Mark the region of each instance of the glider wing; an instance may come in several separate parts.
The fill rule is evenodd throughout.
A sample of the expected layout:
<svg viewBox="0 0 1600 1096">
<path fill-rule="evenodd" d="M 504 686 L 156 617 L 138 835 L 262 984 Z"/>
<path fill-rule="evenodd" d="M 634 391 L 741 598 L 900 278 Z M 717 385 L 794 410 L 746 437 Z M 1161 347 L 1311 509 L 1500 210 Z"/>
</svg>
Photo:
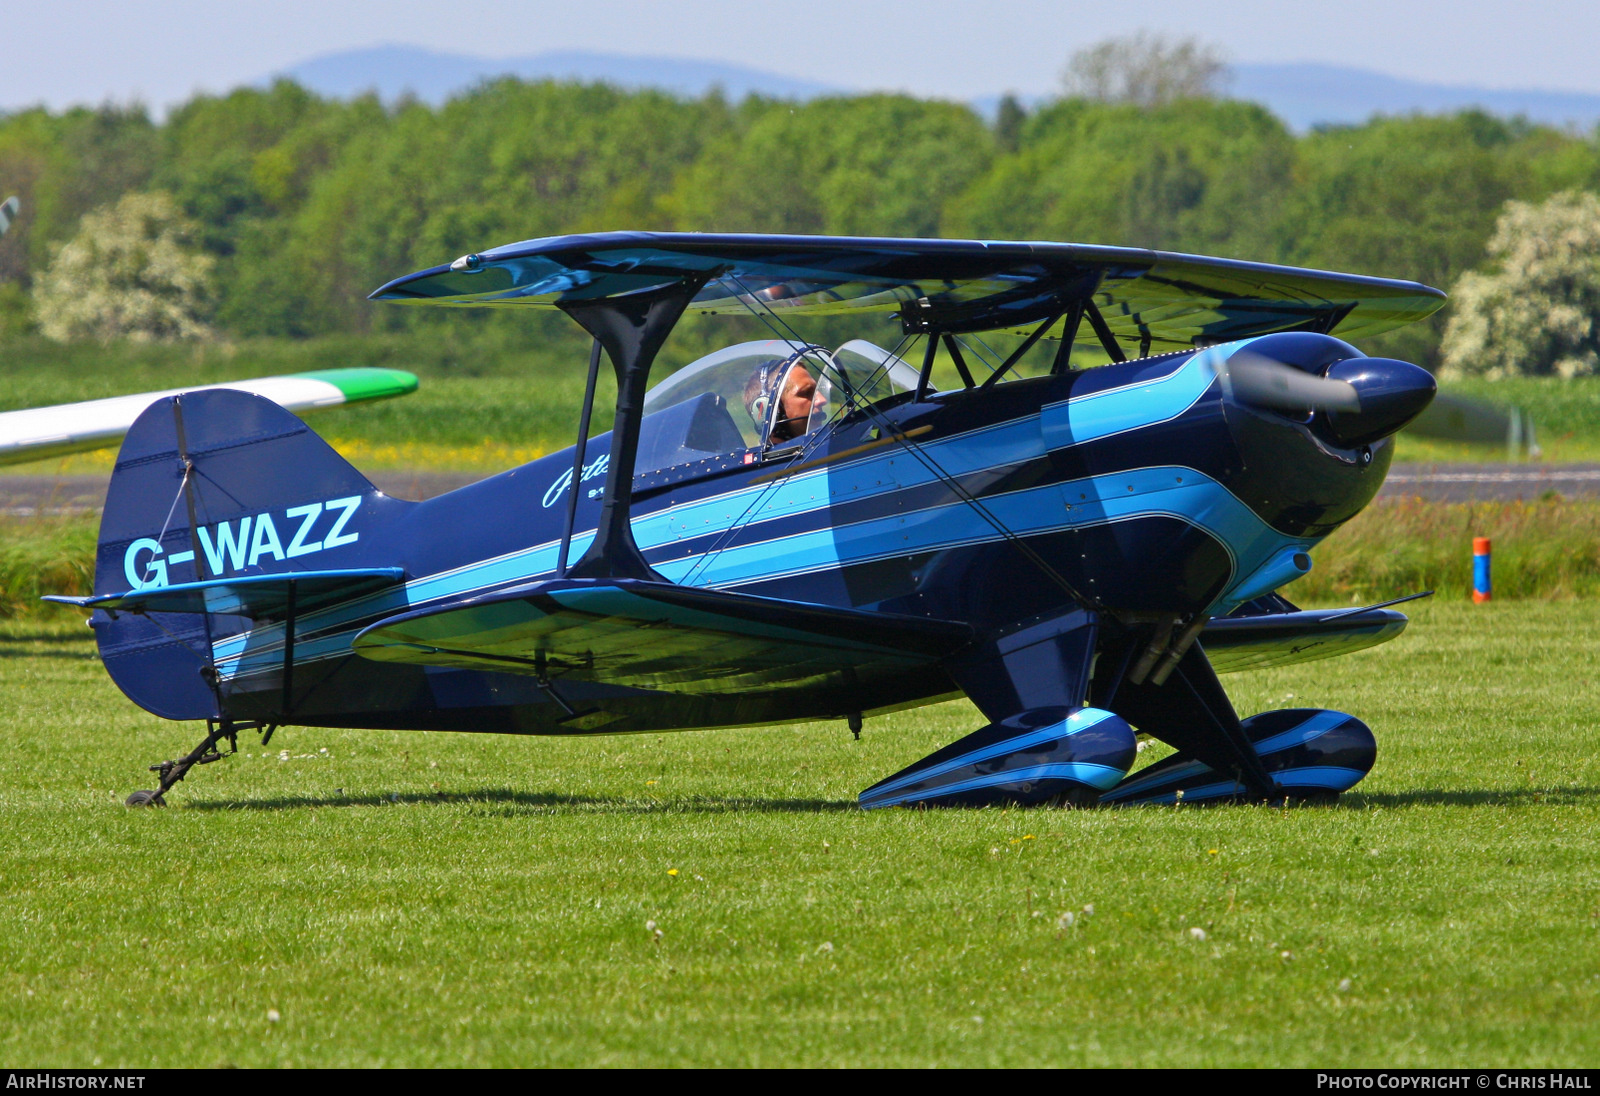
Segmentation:
<svg viewBox="0 0 1600 1096">
<path fill-rule="evenodd" d="M 251 379 L 220 385 L 206 385 L 0 413 L 0 464 L 20 463 L 117 445 L 144 409 L 163 398 L 189 391 L 223 388 L 261 395 L 297 415 L 343 404 L 404 395 L 416 390 L 419 381 L 412 373 L 386 368 L 349 368 Z"/>
</svg>

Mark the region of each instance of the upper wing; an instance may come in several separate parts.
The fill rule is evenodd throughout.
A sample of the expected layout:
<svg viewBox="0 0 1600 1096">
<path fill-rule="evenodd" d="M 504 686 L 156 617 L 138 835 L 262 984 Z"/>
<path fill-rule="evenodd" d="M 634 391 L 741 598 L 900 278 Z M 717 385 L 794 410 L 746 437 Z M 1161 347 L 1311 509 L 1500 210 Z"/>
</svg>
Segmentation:
<svg viewBox="0 0 1600 1096">
<path fill-rule="evenodd" d="M 899 312 L 910 327 L 956 331 L 1024 328 L 1061 314 L 1076 302 L 1094 302 L 1117 341 L 1129 348 L 1168 350 L 1240 339 L 1284 330 L 1313 329 L 1345 337 L 1366 336 L 1426 317 L 1444 303 L 1444 293 L 1417 283 L 1149 250 L 1070 244 L 724 234 L 620 232 L 540 239 L 500 247 L 392 281 L 372 294 L 373 299 L 456 305 L 548 306 L 580 300 L 622 296 L 693 278 L 709 278 L 688 311 L 719 314 L 763 307 L 801 313 Z M 1048 335 L 1061 337 L 1059 324 Z"/>
<path fill-rule="evenodd" d="M 1200 634 L 1200 643 L 1217 674 L 1288 665 L 1347 654 L 1391 640 L 1404 630 L 1409 620 L 1402 612 L 1378 607 L 1355 609 L 1298 611 L 1221 618 L 1210 621 Z"/>
<path fill-rule="evenodd" d="M 18 463 L 117 445 L 143 410 L 159 399 L 189 391 L 222 388 L 244 391 L 270 399 L 291 412 L 302 413 L 343 404 L 409 394 L 417 389 L 418 381 L 412 373 L 386 368 L 351 368 L 243 380 L 222 385 L 206 385 L 0 413 L 0 464 Z"/>
<path fill-rule="evenodd" d="M 400 614 L 369 626 L 354 639 L 354 650 L 372 660 L 499 671 L 598 682 L 683 694 L 767 693 L 832 684 L 865 685 L 934 663 L 971 642 L 972 630 L 964 624 L 821 606 L 661 583 L 625 580 L 549 580 L 441 607 Z"/>
</svg>

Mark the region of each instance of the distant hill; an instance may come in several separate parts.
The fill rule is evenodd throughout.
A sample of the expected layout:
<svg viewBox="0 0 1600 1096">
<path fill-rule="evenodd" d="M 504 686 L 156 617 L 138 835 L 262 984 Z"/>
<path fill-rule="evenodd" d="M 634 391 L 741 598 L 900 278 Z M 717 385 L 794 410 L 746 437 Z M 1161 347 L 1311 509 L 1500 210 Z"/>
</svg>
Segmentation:
<svg viewBox="0 0 1600 1096">
<path fill-rule="evenodd" d="M 1294 129 L 1302 131 L 1321 123 L 1360 123 L 1375 114 L 1442 113 L 1476 106 L 1503 117 L 1521 115 L 1538 122 L 1559 126 L 1574 125 L 1586 130 L 1600 123 L 1600 95 L 1531 90 L 1497 90 L 1465 85 L 1427 84 L 1354 68 L 1308 63 L 1285 64 L 1239 64 L 1232 67 L 1231 95 L 1265 104 Z"/>
<path fill-rule="evenodd" d="M 280 72 L 325 96 L 348 97 L 373 89 L 387 101 L 408 93 L 435 105 L 483 80 L 504 74 L 532 80 L 549 78 L 610 82 L 627 88 L 654 87 L 694 97 L 718 86 L 733 100 L 752 92 L 776 98 L 804 99 L 851 90 L 729 63 L 688 59 L 562 51 L 499 59 L 444 53 L 413 46 L 391 45 L 323 55 Z M 1262 103 L 1300 132 L 1319 124 L 1360 123 L 1374 114 L 1437 113 L 1477 106 L 1499 115 L 1523 115 L 1536 122 L 1589 129 L 1600 123 L 1600 95 L 1529 90 L 1495 90 L 1465 85 L 1441 85 L 1411 81 L 1361 69 L 1312 63 L 1234 65 L 1230 95 Z M 974 107 L 992 116 L 1000 95 L 975 100 Z"/>
<path fill-rule="evenodd" d="M 627 88 L 653 87 L 696 98 L 719 85 L 731 99 L 740 99 L 752 92 L 771 97 L 805 99 L 841 90 L 810 81 L 720 62 L 565 51 L 548 52 L 532 56 L 495 59 L 445 53 L 410 46 L 392 45 L 328 54 L 291 67 L 280 73 L 323 95 L 344 98 L 372 90 L 388 101 L 409 93 L 428 103 L 439 103 L 485 79 L 509 74 L 526 80 L 565 79 L 608 82 Z"/>
</svg>

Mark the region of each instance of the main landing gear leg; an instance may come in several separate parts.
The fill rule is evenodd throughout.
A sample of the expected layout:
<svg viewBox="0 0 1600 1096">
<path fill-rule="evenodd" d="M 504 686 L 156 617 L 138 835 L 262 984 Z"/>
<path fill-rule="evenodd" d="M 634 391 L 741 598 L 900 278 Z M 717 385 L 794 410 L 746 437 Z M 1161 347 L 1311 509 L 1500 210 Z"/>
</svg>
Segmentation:
<svg viewBox="0 0 1600 1096">
<path fill-rule="evenodd" d="M 1031 623 L 946 662 L 947 672 L 992 722 L 863 791 L 858 798 L 863 808 L 1010 805 L 1090 805 L 1125 776 L 1136 757 L 1136 737 L 1126 722 L 1113 712 L 1083 706 L 1097 643 L 1098 617 L 1081 609 Z"/>
<path fill-rule="evenodd" d="M 133 792 L 125 801 L 126 806 L 166 806 L 164 796 L 175 784 L 184 779 L 191 768 L 221 760 L 224 755 L 217 748 L 223 740 L 227 740 L 231 747 L 230 752 L 237 752 L 237 735 L 240 730 L 258 728 L 261 724 L 253 723 L 241 724 L 225 719 L 207 721 L 208 731 L 205 739 L 184 757 L 151 765 L 148 770 L 160 774 L 160 784 L 157 790 L 141 790 Z"/>
<path fill-rule="evenodd" d="M 1163 685 L 1148 679 L 1135 683 L 1118 668 L 1126 665 L 1132 651 L 1125 645 L 1120 657 L 1102 658 L 1103 676 L 1097 676 L 1090 693 L 1094 702 L 1118 713 L 1141 731 L 1162 740 L 1187 756 L 1200 760 L 1222 777 L 1238 782 L 1248 800 L 1263 801 L 1279 799 L 1283 793 L 1265 767 L 1201 647 L 1197 642 L 1178 660 Z"/>
</svg>

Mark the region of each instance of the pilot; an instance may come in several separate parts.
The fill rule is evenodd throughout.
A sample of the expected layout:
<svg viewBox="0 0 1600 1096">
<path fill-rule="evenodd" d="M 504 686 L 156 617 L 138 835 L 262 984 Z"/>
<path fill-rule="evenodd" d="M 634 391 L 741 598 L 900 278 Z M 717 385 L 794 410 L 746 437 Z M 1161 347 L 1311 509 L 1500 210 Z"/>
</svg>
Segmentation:
<svg viewBox="0 0 1600 1096">
<path fill-rule="evenodd" d="M 744 391 L 745 406 L 759 431 L 765 428 L 773 399 L 777 399 L 778 411 L 767 442 L 780 442 L 800 437 L 809 432 L 812 413 L 828 405 L 827 395 L 801 360 L 791 359 L 772 359 L 757 369 L 747 381 Z"/>
</svg>

